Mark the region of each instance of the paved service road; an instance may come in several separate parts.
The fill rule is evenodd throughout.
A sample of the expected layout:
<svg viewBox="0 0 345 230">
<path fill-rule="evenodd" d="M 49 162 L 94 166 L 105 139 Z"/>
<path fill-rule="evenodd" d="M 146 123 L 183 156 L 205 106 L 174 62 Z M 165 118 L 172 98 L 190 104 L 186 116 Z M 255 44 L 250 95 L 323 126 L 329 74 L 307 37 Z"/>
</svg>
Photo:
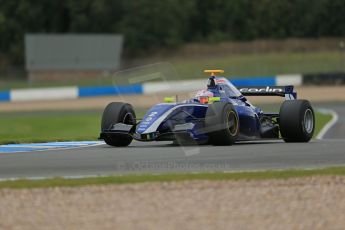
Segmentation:
<svg viewBox="0 0 345 230">
<path fill-rule="evenodd" d="M 345 165 L 345 148 L 344 125 L 345 105 L 339 106 L 327 105 L 339 113 L 339 121 L 325 136 L 325 140 L 314 140 L 309 143 L 285 143 L 281 141 L 250 142 L 240 143 L 227 147 L 206 146 L 186 147 L 173 146 L 169 142 L 153 143 L 144 143 L 134 142 L 128 148 L 114 148 L 104 145 L 74 149 L 23 153 L 0 153 L 0 178 L 36 177 L 72 176 L 117 174 L 151 172 L 158 173 L 165 172 L 233 171 L 296 168 L 309 168 Z"/>
</svg>

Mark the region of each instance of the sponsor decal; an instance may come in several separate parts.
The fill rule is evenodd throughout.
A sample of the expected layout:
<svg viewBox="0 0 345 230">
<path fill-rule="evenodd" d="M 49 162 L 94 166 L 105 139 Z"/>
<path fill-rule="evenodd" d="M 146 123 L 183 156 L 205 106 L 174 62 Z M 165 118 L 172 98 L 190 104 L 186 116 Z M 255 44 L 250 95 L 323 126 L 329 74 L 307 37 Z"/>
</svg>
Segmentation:
<svg viewBox="0 0 345 230">
<path fill-rule="evenodd" d="M 148 117 L 144 120 L 149 123 L 153 118 L 154 120 L 154 117 L 159 113 L 155 111 L 153 111 L 147 116 Z"/>
<path fill-rule="evenodd" d="M 150 117 L 148 117 L 144 120 L 148 122 L 152 120 L 154 118 Z"/>
<path fill-rule="evenodd" d="M 154 111 L 152 112 L 147 116 L 152 117 L 153 117 L 157 115 L 159 113 L 155 111 Z"/>
<path fill-rule="evenodd" d="M 137 131 L 142 132 L 146 130 L 150 125 L 154 119 L 158 116 L 159 112 L 157 111 L 152 111 L 145 117 L 147 118 L 143 118 L 145 119 L 141 121 L 137 130 Z"/>
<path fill-rule="evenodd" d="M 220 78 L 216 79 L 215 80 L 217 84 L 225 84 L 228 82 L 224 79 L 221 78 L 219 79 Z"/>
<path fill-rule="evenodd" d="M 259 87 L 261 88 L 256 87 L 240 88 L 240 92 L 243 93 L 281 93 L 285 91 L 281 88 L 273 88 L 268 86 L 266 87 Z"/>
</svg>

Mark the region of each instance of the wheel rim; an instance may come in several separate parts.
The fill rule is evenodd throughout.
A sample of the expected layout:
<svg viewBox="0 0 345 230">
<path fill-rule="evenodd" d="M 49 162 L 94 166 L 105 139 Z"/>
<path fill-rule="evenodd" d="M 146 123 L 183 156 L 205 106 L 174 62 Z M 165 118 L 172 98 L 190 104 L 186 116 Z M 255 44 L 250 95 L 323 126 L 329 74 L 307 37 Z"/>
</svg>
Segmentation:
<svg viewBox="0 0 345 230">
<path fill-rule="evenodd" d="M 237 123 L 238 125 L 238 120 L 236 115 L 234 111 L 230 111 L 228 115 L 228 118 L 227 123 L 229 131 L 231 135 L 231 136 L 235 136 L 237 133 L 238 126 Z"/>
<path fill-rule="evenodd" d="M 312 113 L 311 109 L 307 109 L 305 112 L 304 117 L 304 128 L 307 133 L 311 133 L 313 130 L 314 126 L 314 122 L 313 111 Z"/>
<path fill-rule="evenodd" d="M 123 122 L 124 124 L 128 124 L 133 125 L 135 123 L 135 119 L 133 115 L 130 113 L 126 113 L 126 115 L 124 117 Z"/>
</svg>

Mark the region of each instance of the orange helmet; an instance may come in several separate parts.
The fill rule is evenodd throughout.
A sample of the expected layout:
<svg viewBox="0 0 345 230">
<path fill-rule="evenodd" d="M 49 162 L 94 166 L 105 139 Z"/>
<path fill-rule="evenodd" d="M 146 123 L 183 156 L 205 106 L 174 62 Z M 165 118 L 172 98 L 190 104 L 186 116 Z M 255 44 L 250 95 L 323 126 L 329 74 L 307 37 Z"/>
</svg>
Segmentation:
<svg viewBox="0 0 345 230">
<path fill-rule="evenodd" d="M 213 97 L 213 93 L 209 91 L 205 90 L 201 90 L 197 92 L 195 97 L 198 99 L 201 104 L 208 104 L 210 96 L 211 97 Z"/>
</svg>

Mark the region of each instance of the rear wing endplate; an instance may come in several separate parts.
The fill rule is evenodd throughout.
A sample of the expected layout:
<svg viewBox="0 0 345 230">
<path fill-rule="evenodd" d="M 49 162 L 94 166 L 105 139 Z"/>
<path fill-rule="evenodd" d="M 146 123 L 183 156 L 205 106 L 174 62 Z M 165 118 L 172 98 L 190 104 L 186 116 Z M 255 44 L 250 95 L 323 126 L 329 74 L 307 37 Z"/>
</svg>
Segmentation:
<svg viewBox="0 0 345 230">
<path fill-rule="evenodd" d="M 286 100 L 292 100 L 297 99 L 297 94 L 294 90 L 294 86 L 290 85 L 288 86 L 245 86 L 237 87 L 237 89 L 241 92 L 243 96 L 278 96 L 285 97 Z"/>
</svg>

